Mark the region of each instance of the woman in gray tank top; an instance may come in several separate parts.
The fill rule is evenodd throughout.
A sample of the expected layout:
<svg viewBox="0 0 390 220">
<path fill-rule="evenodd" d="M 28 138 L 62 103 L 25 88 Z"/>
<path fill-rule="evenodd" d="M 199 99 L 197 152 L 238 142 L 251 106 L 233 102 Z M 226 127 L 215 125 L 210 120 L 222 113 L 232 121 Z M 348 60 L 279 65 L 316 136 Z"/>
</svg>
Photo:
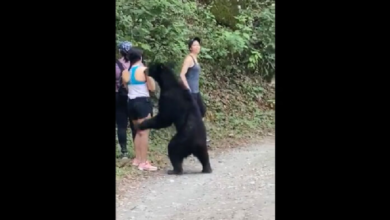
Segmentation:
<svg viewBox="0 0 390 220">
<path fill-rule="evenodd" d="M 188 42 L 188 47 L 190 52 L 184 60 L 180 74 L 180 77 L 185 86 L 190 90 L 193 97 L 199 108 L 202 118 L 204 118 L 206 112 L 206 108 L 199 90 L 199 79 L 201 72 L 201 68 L 198 62 L 197 57 L 200 51 L 200 44 L 201 40 L 197 36 Z M 209 138 L 207 138 L 207 142 L 209 142 Z"/>
</svg>

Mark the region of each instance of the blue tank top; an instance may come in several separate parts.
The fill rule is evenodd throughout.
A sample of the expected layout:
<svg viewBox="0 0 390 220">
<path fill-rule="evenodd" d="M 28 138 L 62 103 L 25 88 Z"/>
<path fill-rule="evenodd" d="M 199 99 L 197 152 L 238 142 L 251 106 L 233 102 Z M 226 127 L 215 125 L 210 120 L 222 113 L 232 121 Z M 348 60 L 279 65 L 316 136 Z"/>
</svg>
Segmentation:
<svg viewBox="0 0 390 220">
<path fill-rule="evenodd" d="M 128 95 L 129 99 L 134 99 L 140 97 L 149 97 L 149 91 L 147 87 L 146 82 L 136 80 L 135 75 L 135 73 L 136 69 L 140 66 L 136 65 L 138 66 L 132 66 L 129 70 L 130 75 L 130 79 L 128 83 L 127 82 L 128 88 Z"/>
<path fill-rule="evenodd" d="M 136 85 L 144 84 L 147 82 L 144 82 L 136 80 L 135 75 L 135 71 L 138 69 L 139 65 L 135 65 L 137 66 L 133 66 L 129 69 L 130 75 L 130 81 L 129 79 L 128 86 L 129 84 Z"/>
<path fill-rule="evenodd" d="M 201 69 L 200 65 L 195 60 L 191 55 L 191 57 L 194 62 L 194 66 L 188 68 L 186 75 L 185 75 L 189 86 L 191 90 L 191 93 L 199 93 L 199 80 Z"/>
</svg>

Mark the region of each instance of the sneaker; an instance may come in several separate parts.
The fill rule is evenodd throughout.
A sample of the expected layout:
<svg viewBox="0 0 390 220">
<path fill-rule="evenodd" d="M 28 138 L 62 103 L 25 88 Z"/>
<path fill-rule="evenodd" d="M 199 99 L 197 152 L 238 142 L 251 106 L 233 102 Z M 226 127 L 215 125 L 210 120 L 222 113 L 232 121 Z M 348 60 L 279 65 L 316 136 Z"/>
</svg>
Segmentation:
<svg viewBox="0 0 390 220">
<path fill-rule="evenodd" d="M 127 153 L 123 153 L 121 156 L 121 158 L 122 160 L 129 159 L 129 157 Z"/>
<path fill-rule="evenodd" d="M 134 160 L 133 158 L 132 165 L 135 166 L 139 166 L 139 161 L 135 158 Z"/>
<path fill-rule="evenodd" d="M 150 162 L 147 161 L 147 162 L 139 164 L 138 169 L 142 171 L 157 171 L 158 168 L 156 166 L 152 166 L 150 163 Z"/>
</svg>

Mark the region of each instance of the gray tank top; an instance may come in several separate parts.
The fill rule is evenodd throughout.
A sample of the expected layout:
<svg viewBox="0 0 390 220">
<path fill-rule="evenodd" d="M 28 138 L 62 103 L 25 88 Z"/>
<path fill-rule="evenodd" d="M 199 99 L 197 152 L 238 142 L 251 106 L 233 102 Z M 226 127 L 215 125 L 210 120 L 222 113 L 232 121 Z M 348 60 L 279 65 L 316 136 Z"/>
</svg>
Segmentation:
<svg viewBox="0 0 390 220">
<path fill-rule="evenodd" d="M 191 93 L 199 93 L 199 80 L 201 69 L 200 65 L 195 60 L 191 55 L 191 57 L 194 62 L 194 66 L 188 68 L 186 75 L 185 75 L 189 86 L 191 90 Z"/>
</svg>

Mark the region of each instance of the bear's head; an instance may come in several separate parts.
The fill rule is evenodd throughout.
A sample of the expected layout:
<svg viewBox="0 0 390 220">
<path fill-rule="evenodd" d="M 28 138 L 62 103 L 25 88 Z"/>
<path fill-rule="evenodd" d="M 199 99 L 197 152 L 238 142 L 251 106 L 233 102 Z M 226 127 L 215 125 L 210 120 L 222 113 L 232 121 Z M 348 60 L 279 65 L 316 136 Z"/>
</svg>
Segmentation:
<svg viewBox="0 0 390 220">
<path fill-rule="evenodd" d="M 161 88 L 171 86 L 178 83 L 178 82 L 174 73 L 174 69 L 175 65 L 174 63 L 153 63 L 148 66 L 148 75 L 154 79 L 159 85 Z"/>
</svg>

